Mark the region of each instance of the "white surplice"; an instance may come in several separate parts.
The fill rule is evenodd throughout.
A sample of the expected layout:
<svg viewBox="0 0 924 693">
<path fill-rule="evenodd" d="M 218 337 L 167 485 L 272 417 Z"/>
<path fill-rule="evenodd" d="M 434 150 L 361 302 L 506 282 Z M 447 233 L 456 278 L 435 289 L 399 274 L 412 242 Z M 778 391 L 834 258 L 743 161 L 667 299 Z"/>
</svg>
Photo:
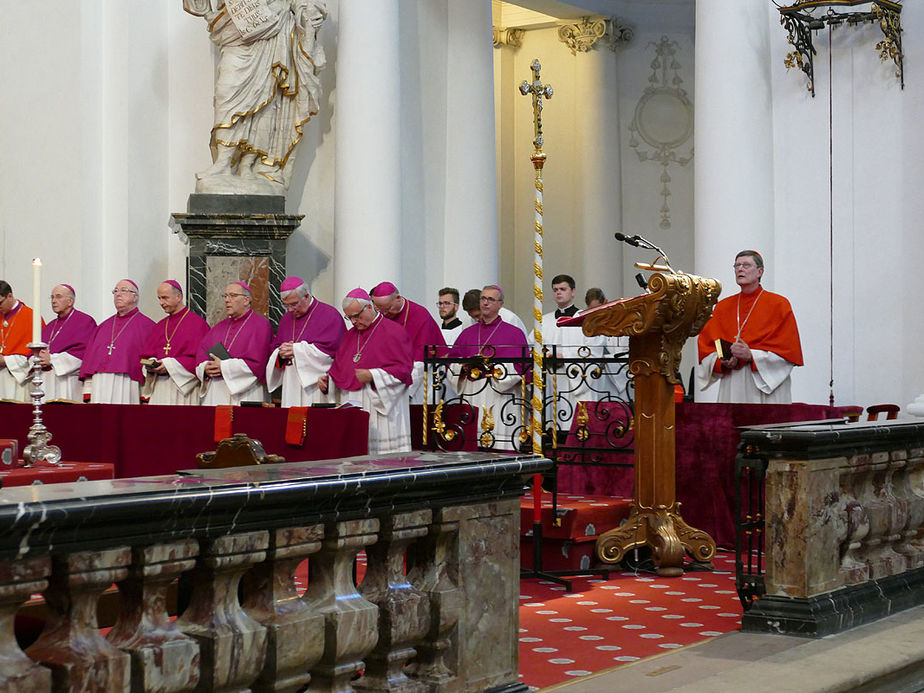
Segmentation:
<svg viewBox="0 0 924 693">
<path fill-rule="evenodd" d="M 160 360 L 168 372 L 162 375 L 146 372 L 145 381 L 141 389 L 141 395 L 148 399 L 148 403 L 152 405 L 186 405 L 191 406 L 200 404 L 199 388 L 200 382 L 196 374 L 189 372 L 177 359 L 170 357 L 165 357 Z"/>
<path fill-rule="evenodd" d="M 267 402 L 268 398 L 265 385 L 252 373 L 245 360 L 237 358 L 220 360 L 222 377 L 218 378 L 205 378 L 205 365 L 209 362 L 204 361 L 197 366 L 196 374 L 201 382 L 199 392 L 201 399 L 201 404 L 214 406 L 221 405 L 238 405 L 243 401 Z"/>
<path fill-rule="evenodd" d="M 42 388 L 45 394 L 44 401 L 59 399 L 59 400 L 82 401 L 83 386 L 78 377 L 82 361 L 66 352 L 50 353 L 51 370 L 42 372 L 43 384 Z"/>
<path fill-rule="evenodd" d="M 363 409 L 370 413 L 369 426 L 369 455 L 395 452 L 410 452 L 411 446 L 410 418 L 408 399 L 408 387 L 402 382 L 382 369 L 370 368 L 373 379 L 374 387 L 370 384 L 365 385 L 359 390 L 337 391 L 336 396 L 339 402 L 359 401 Z M 336 389 L 331 381 L 331 391 Z"/>
<path fill-rule="evenodd" d="M 267 388 L 271 392 L 281 386 L 281 403 L 282 407 L 307 406 L 317 403 L 326 403 L 331 401 L 329 396 L 321 392 L 317 384 L 319 378 L 327 374 L 334 359 L 322 351 L 316 345 L 303 341 L 293 343 L 294 362 L 283 369 L 276 368 L 278 348 L 274 350 L 270 356 L 266 369 Z"/>
<path fill-rule="evenodd" d="M 32 390 L 31 385 L 29 357 L 19 354 L 12 354 L 4 357 L 6 365 L 0 369 L 0 399 L 6 399 L 29 403 L 33 402 L 30 395 Z"/>
<path fill-rule="evenodd" d="M 763 403 L 786 404 L 792 403 L 790 374 L 795 365 L 775 353 L 751 348 L 752 357 L 757 370 L 753 370 L 749 363 L 741 368 L 719 375 L 714 372 L 717 353 L 713 352 L 707 355 L 696 367 L 696 381 L 700 390 L 705 390 L 719 380 L 718 402 L 729 403 Z"/>
<path fill-rule="evenodd" d="M 91 397 L 91 403 L 98 404 L 140 404 L 140 390 L 139 383 L 123 373 L 101 373 L 97 372 L 84 382 L 83 394 L 90 393 Z"/>
</svg>

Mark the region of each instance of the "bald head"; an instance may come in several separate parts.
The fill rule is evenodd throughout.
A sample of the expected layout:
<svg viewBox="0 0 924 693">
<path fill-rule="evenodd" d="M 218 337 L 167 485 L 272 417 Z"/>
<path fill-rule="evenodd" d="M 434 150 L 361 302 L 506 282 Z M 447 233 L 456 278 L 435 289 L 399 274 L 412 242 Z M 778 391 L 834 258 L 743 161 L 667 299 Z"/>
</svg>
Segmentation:
<svg viewBox="0 0 924 693">
<path fill-rule="evenodd" d="M 183 296 L 181 291 L 176 288 L 173 284 L 165 281 L 158 286 L 157 293 L 158 300 L 162 308 L 166 314 L 171 315 L 178 312 L 183 309 Z"/>
</svg>

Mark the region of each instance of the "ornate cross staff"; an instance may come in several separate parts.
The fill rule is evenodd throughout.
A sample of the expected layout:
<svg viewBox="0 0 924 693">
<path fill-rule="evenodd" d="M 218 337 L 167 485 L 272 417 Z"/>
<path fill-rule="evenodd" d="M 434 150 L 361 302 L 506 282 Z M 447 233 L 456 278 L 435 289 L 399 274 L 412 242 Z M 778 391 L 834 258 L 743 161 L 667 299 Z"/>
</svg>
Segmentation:
<svg viewBox="0 0 924 693">
<path fill-rule="evenodd" d="M 534 285 L 534 316 L 533 326 L 534 332 L 533 369 L 532 420 L 531 430 L 532 438 L 532 450 L 534 454 L 542 454 L 542 437 L 541 414 L 543 403 L 544 389 L 542 377 L 542 332 L 543 268 L 542 259 L 543 251 L 542 224 L 543 206 L 542 202 L 543 188 L 542 172 L 546 156 L 542 149 L 543 142 L 542 127 L 542 98 L 550 99 L 553 94 L 552 86 L 541 84 L 540 75 L 541 64 L 536 58 L 531 65 L 533 79 L 532 83 L 525 81 L 520 85 L 519 90 L 523 95 L 531 95 L 534 114 L 534 151 L 531 158 L 535 171 L 535 186 Z"/>
</svg>

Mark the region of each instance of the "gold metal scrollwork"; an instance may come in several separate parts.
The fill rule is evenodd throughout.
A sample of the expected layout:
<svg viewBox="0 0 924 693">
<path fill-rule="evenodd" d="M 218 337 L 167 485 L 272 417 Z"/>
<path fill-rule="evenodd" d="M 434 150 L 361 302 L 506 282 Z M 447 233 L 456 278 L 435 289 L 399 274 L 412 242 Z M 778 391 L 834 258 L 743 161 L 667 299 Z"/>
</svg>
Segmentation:
<svg viewBox="0 0 924 693">
<path fill-rule="evenodd" d="M 444 401 L 440 400 L 434 411 L 434 423 L 433 430 L 446 441 L 452 441 L 456 435 L 456 431 L 451 429 L 447 430 L 446 425 L 443 419 L 443 413 Z"/>
</svg>

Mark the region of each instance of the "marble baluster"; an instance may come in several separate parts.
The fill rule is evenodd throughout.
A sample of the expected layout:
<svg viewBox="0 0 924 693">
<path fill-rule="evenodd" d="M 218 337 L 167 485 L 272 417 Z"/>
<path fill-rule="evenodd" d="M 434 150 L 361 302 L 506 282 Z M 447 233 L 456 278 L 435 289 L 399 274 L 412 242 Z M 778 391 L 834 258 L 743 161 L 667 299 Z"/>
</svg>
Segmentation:
<svg viewBox="0 0 924 693">
<path fill-rule="evenodd" d="M 48 584 L 47 579 L 51 571 L 51 558 L 45 556 L 36 558 L 0 562 L 0 635 L 0 691 L 17 691 L 26 692 L 51 690 L 51 671 L 32 660 L 21 650 L 15 636 L 14 625 L 16 612 L 33 594 L 45 590 Z"/>
<path fill-rule="evenodd" d="M 405 513 L 399 513 L 382 519 L 378 541 L 367 550 L 367 571 L 360 588 L 361 595 L 379 608 L 379 634 L 377 644 L 367 657 L 364 675 L 353 685 L 357 690 L 380 693 L 428 693 L 429 688 L 425 683 L 410 679 L 404 674 L 404 665 L 416 655 L 415 645 L 428 631 L 430 617 L 428 595 L 413 585 L 405 574 L 404 561 L 408 545 L 425 535 L 433 513 L 428 509 Z"/>
<path fill-rule="evenodd" d="M 108 641 L 131 656 L 131 677 L 133 690 L 163 693 L 192 690 L 198 684 L 200 666 L 199 647 L 195 640 L 183 634 L 170 619 L 167 609 L 167 591 L 178 575 L 194 568 L 199 549 L 197 540 L 189 540 L 132 548 L 132 561 L 127 578 L 118 583 L 122 601 L 122 608 L 116 624 L 107 636 Z"/>
<path fill-rule="evenodd" d="M 192 574 L 192 592 L 189 605 L 176 623 L 179 628 L 198 642 L 200 650 L 200 680 L 196 690 L 210 693 L 214 692 L 246 690 L 262 671 L 266 650 L 266 629 L 242 610 L 238 598 L 238 589 L 242 575 L 254 565 L 265 560 L 269 541 L 269 531 L 257 531 L 224 536 L 201 541 L 199 558 Z"/>
<path fill-rule="evenodd" d="M 325 635 L 324 652 L 320 660 L 311 670 L 309 693 L 328 693 L 353 691 L 350 680 L 364 667 L 364 658 L 374 647 L 378 638 L 378 608 L 359 593 L 353 581 L 352 568 L 358 552 L 375 542 L 379 524 L 377 518 L 330 523 L 325 526 L 325 535 L 320 551 L 309 561 L 309 586 L 304 598 L 311 612 L 323 614 L 325 621 Z"/>
<path fill-rule="evenodd" d="M 901 477 L 905 472 L 907 464 L 907 449 L 891 450 L 888 468 L 883 476 L 881 495 L 889 508 L 887 529 L 885 538 L 883 555 L 886 561 L 887 569 L 887 575 L 895 575 L 909 569 L 907 558 L 897 550 L 902 541 L 903 531 L 908 519 L 908 503 L 900 494 L 896 496 L 896 476 Z"/>
<path fill-rule="evenodd" d="M 271 532 L 266 561 L 255 566 L 244 577 L 245 611 L 267 629 L 267 652 L 263 670 L 251 688 L 255 691 L 299 691 L 310 681 L 309 669 L 317 663 L 323 653 L 324 643 L 324 615 L 310 611 L 305 601 L 300 598 L 295 585 L 294 574 L 300 562 L 320 549 L 324 531 L 322 524 L 305 527 L 284 528 Z"/>
<path fill-rule="evenodd" d="M 900 495 L 906 500 L 907 514 L 907 520 L 903 533 L 903 539 L 897 550 L 906 557 L 909 569 L 920 568 L 924 563 L 924 543 L 922 535 L 924 531 L 924 485 L 922 481 L 924 477 L 924 450 L 916 448 L 910 450 L 907 464 L 897 484 Z"/>
<path fill-rule="evenodd" d="M 443 509 L 434 510 L 434 518 L 427 535 L 415 543 L 408 555 L 408 579 L 428 595 L 430 612 L 429 630 L 416 647 L 417 655 L 406 669 L 408 675 L 427 684 L 432 693 L 447 693 L 458 688 L 457 668 L 458 662 L 458 651 L 455 644 L 458 621 L 463 609 L 462 593 L 458 586 L 459 569 L 458 520 L 445 520 Z"/>
<path fill-rule="evenodd" d="M 885 577 L 904 570 L 904 563 L 899 555 L 892 550 L 890 543 L 894 523 L 893 510 L 894 498 L 891 492 L 892 461 L 888 452 L 876 452 L 871 454 L 872 462 L 870 474 L 866 475 L 868 486 L 866 490 L 866 505 L 870 520 L 870 532 L 865 542 L 866 546 L 865 556 L 870 568 L 870 579 L 876 579 Z"/>
<path fill-rule="evenodd" d="M 131 559 L 130 547 L 119 547 L 97 551 L 86 551 L 53 557 L 51 575 L 44 596 L 51 614 L 40 636 L 26 651 L 27 655 L 51 669 L 54 690 L 128 691 L 130 684 L 130 657 L 107 641 L 99 632 L 97 620 L 97 608 L 101 594 L 114 583 L 126 579 Z"/>
</svg>

